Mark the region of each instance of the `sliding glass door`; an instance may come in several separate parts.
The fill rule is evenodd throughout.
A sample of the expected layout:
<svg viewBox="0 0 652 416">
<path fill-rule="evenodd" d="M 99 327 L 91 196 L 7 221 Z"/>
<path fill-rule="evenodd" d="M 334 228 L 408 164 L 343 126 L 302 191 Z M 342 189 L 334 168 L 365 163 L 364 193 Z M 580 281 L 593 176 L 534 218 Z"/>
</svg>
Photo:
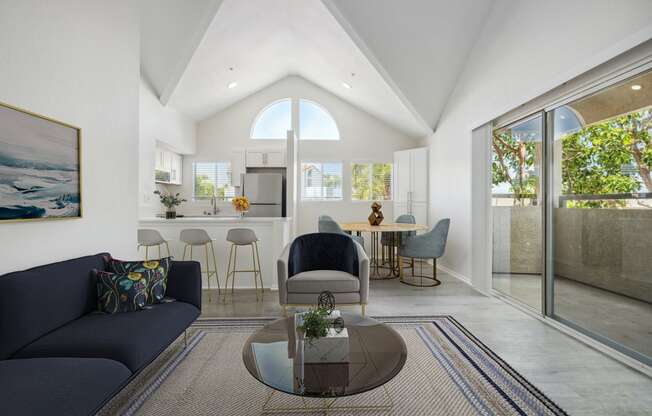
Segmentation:
<svg viewBox="0 0 652 416">
<path fill-rule="evenodd" d="M 545 315 L 560 321 L 641 361 L 652 364 L 652 70 L 622 81 L 615 81 L 602 89 L 508 125 L 495 128 L 492 137 L 492 211 L 493 225 L 492 281 L 493 289 Z"/>
<path fill-rule="evenodd" d="M 540 176 L 543 159 L 543 114 L 538 114 L 493 131 L 492 138 L 492 214 L 493 222 L 492 285 L 494 289 L 523 303 L 537 310 L 541 310 L 542 300 L 542 267 L 543 263 L 542 250 L 542 193 Z"/>
<path fill-rule="evenodd" d="M 552 136 L 551 215 L 551 276 L 553 284 L 553 316 L 645 361 L 652 356 L 652 175 L 652 72 L 648 72 L 552 110 Z"/>
</svg>

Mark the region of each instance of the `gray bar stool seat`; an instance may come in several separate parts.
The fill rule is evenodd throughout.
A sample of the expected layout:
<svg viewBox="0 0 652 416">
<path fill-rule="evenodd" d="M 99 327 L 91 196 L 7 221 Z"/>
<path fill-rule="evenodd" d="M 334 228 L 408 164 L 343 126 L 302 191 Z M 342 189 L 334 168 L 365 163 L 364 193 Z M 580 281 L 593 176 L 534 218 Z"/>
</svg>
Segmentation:
<svg viewBox="0 0 652 416">
<path fill-rule="evenodd" d="M 168 257 L 170 257 L 170 252 L 169 248 L 168 243 L 161 235 L 157 230 L 151 229 L 137 229 L 138 251 L 141 247 L 145 247 L 145 260 L 149 260 L 148 255 L 148 251 L 149 247 L 158 247 L 158 255 L 161 259 L 161 245 L 165 245 L 167 250 Z"/>
<path fill-rule="evenodd" d="M 218 273 L 213 241 L 214 241 L 204 229 L 185 229 L 180 232 L 180 240 L 185 244 L 182 259 L 185 260 L 188 249 L 189 248 L 190 255 L 188 259 L 193 260 L 193 247 L 204 247 L 206 259 L 204 272 L 207 276 L 207 281 L 209 293 L 209 303 L 211 300 L 211 288 L 210 286 L 211 276 L 215 276 L 219 295 L 221 291 Z M 213 263 L 213 270 L 210 269 L 209 257 L 212 257 Z"/>
<path fill-rule="evenodd" d="M 225 289 L 228 288 L 229 277 L 231 280 L 231 290 L 232 296 L 234 291 L 235 277 L 235 273 L 253 273 L 254 281 L 256 292 L 256 298 L 258 301 L 258 282 L 260 282 L 261 298 L 264 294 L 264 289 L 261 270 L 258 246 L 258 238 L 253 230 L 245 228 L 235 228 L 229 230 L 227 234 L 226 240 L 231 243 L 228 262 Z M 252 260 L 252 269 L 237 269 L 237 256 L 238 246 L 251 246 Z M 223 300 L 226 301 L 226 289 Z"/>
</svg>

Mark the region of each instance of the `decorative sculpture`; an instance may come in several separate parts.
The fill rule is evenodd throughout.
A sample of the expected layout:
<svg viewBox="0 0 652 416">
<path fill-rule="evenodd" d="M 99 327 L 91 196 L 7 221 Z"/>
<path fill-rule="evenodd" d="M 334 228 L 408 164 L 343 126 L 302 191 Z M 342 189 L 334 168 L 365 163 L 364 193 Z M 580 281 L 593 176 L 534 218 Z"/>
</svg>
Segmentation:
<svg viewBox="0 0 652 416">
<path fill-rule="evenodd" d="M 331 314 L 335 307 L 335 299 L 333 294 L 329 291 L 322 291 L 318 298 L 318 309 L 323 309 L 327 314 Z"/>
<path fill-rule="evenodd" d="M 380 225 L 384 218 L 384 217 L 381 210 L 382 206 L 379 202 L 374 202 L 371 206 L 372 212 L 368 218 L 370 225 L 375 226 L 376 226 Z"/>
</svg>

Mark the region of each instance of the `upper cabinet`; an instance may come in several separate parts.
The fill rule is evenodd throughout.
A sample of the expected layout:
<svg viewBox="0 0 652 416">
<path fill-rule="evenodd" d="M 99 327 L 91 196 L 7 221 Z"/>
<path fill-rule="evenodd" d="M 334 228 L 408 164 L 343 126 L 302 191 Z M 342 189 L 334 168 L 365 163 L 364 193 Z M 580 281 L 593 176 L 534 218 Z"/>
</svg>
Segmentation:
<svg viewBox="0 0 652 416">
<path fill-rule="evenodd" d="M 270 149 L 266 148 L 250 148 L 246 150 L 246 167 L 286 167 L 285 149 L 281 148 Z"/>
<path fill-rule="evenodd" d="M 156 182 L 160 183 L 180 185 L 182 184 L 182 155 L 176 153 L 159 147 L 157 147 L 155 151 L 155 176 Z"/>
<path fill-rule="evenodd" d="M 414 216 L 418 224 L 427 224 L 428 188 L 428 148 L 417 148 L 395 152 L 394 155 L 394 214 L 398 216 L 402 214 L 409 214 Z"/>
</svg>

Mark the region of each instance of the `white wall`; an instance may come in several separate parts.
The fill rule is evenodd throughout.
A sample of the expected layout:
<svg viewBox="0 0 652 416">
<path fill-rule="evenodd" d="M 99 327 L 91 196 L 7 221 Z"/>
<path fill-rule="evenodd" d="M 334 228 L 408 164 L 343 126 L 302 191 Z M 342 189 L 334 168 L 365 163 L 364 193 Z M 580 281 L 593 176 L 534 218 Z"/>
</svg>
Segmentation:
<svg viewBox="0 0 652 416">
<path fill-rule="evenodd" d="M 0 101 L 82 127 L 82 179 L 83 219 L 0 224 L 0 273 L 21 269 L 45 263 L 108 250 L 121 258 L 136 255 L 137 195 L 138 130 L 139 35 L 137 11 L 131 1 L 125 0 L 107 2 L 82 0 L 61 0 L 54 2 L 35 0 L 0 0 Z"/>
<path fill-rule="evenodd" d="M 431 222 L 443 217 L 451 217 L 451 225 L 447 253 L 441 261 L 442 265 L 466 277 L 470 277 L 476 287 L 485 288 L 484 276 L 470 276 L 472 253 L 470 249 L 472 237 L 471 202 L 471 130 L 642 42 L 652 37 L 652 8 L 649 0 L 629 0 L 621 2 L 606 0 L 552 0 L 545 2 L 513 0 L 499 0 L 489 17 L 445 110 L 435 133 L 423 141 L 431 147 L 431 210 L 430 214 Z"/>
<path fill-rule="evenodd" d="M 174 109 L 167 106 L 163 106 L 146 80 L 141 78 L 139 92 L 139 186 L 139 212 L 141 217 L 150 217 L 161 211 L 161 206 L 156 195 L 152 195 L 156 188 L 154 174 L 155 162 L 155 147 L 158 145 L 181 154 L 191 154 L 195 152 L 196 146 L 196 123 L 192 120 Z"/>
<path fill-rule="evenodd" d="M 344 165 L 344 200 L 336 202 L 300 202 L 298 228 L 299 233 L 315 231 L 318 214 L 328 213 L 338 220 L 345 221 L 365 221 L 370 212 L 370 202 L 351 202 L 350 197 L 350 177 L 349 166 L 351 161 L 358 160 L 389 162 L 393 161 L 393 151 L 417 146 L 417 142 L 401 133 L 374 117 L 300 77 L 290 76 L 242 100 L 226 109 L 203 121 L 198 124 L 196 155 L 184 157 L 184 184 L 181 188 L 185 198 L 191 201 L 192 195 L 191 166 L 193 161 L 228 160 L 232 148 L 284 146 L 286 140 L 250 140 L 250 130 L 254 119 L 262 109 L 275 100 L 291 97 L 304 98 L 317 102 L 326 108 L 334 118 L 339 128 L 341 140 L 337 142 L 317 142 L 301 141 L 299 147 L 299 158 L 304 160 L 313 159 L 342 161 Z M 194 204 L 190 202 L 177 211 L 199 213 L 208 206 Z M 391 203 L 386 203 L 384 209 L 385 218 L 393 218 Z"/>
</svg>

